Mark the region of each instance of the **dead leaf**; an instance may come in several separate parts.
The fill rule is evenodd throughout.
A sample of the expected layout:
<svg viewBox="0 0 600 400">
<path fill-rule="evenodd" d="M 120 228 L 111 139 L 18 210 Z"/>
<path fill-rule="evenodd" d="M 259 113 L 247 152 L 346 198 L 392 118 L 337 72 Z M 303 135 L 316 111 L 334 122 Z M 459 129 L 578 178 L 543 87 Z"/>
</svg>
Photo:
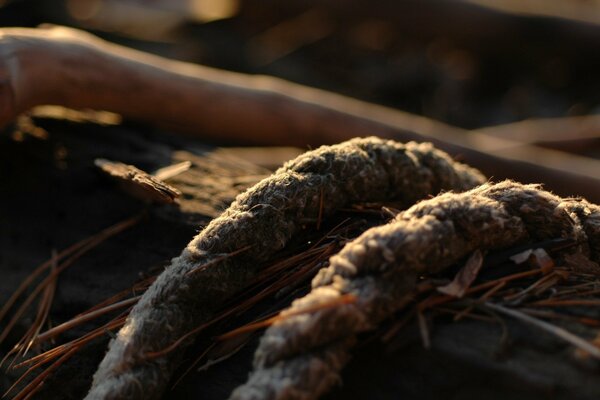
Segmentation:
<svg viewBox="0 0 600 400">
<path fill-rule="evenodd" d="M 521 264 L 529 260 L 530 257 L 533 252 L 533 249 L 528 249 L 526 250 L 521 252 L 514 255 L 508 258 L 516 264 Z"/>
<path fill-rule="evenodd" d="M 437 288 L 438 291 L 444 294 L 459 298 L 463 297 L 466 292 L 472 283 L 476 278 L 480 270 L 483 263 L 483 254 L 480 250 L 476 250 L 467 261 L 465 265 L 458 272 L 452 282 L 446 285 Z"/>
<path fill-rule="evenodd" d="M 555 265 L 554 260 L 550 256 L 543 248 L 538 248 L 533 251 L 531 255 L 530 260 L 535 266 L 541 269 L 544 274 L 546 274 L 550 272 L 554 269 Z"/>
</svg>

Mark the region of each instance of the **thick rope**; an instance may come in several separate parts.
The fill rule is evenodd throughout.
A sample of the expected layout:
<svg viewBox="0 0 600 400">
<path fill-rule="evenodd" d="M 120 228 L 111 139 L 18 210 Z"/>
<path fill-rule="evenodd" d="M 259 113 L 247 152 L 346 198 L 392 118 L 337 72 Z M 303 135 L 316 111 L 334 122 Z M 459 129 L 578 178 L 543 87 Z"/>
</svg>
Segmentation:
<svg viewBox="0 0 600 400">
<path fill-rule="evenodd" d="M 146 355 L 164 349 L 195 327 L 208 320 L 225 301 L 241 289 L 257 274 L 260 264 L 286 245 L 291 237 L 308 221 L 316 221 L 320 212 L 325 216 L 337 209 L 359 202 L 398 200 L 406 207 L 430 194 L 436 194 L 443 190 L 465 191 L 484 182 L 484 178 L 478 171 L 453 161 L 445 154 L 426 144 L 409 143 L 405 145 L 375 138 L 354 140 L 309 152 L 286 164 L 274 174 L 240 195 L 228 209 L 200 232 L 151 286 L 131 312 L 125 325 L 109 346 L 109 350 L 96 373 L 87 399 L 153 399 L 161 396 L 184 348 L 150 359 Z M 246 249 L 232 258 L 226 255 Z M 329 359 L 326 353 L 322 359 Z"/>
<path fill-rule="evenodd" d="M 349 358 L 349 352 L 357 334 L 371 329 L 394 313 L 415 284 L 417 275 L 435 273 L 459 261 L 477 249 L 495 249 L 529 241 L 536 241 L 560 237 L 575 239 L 579 245 L 577 250 L 600 262 L 600 208 L 583 200 L 561 199 L 535 185 L 525 185 L 506 181 L 495 185 L 486 184 L 463 194 L 447 193 L 415 205 L 395 218 L 391 223 L 370 229 L 344 247 L 340 253 L 332 257 L 329 266 L 321 270 L 313 281 L 313 290 L 306 296 L 293 302 L 290 308 L 281 313 L 282 319 L 266 331 L 255 354 L 254 369 L 247 383 L 234 391 L 231 398 L 236 400 L 259 399 L 316 399 L 339 381 L 339 372 Z M 357 302 L 302 315 L 301 310 L 327 304 L 346 295 L 353 295 Z"/>
</svg>

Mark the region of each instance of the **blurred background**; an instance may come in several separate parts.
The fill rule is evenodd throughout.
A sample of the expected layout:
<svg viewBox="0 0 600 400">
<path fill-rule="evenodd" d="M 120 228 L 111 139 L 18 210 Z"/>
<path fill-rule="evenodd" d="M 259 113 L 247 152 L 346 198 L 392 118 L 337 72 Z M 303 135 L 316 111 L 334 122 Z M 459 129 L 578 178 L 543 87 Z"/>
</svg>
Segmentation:
<svg viewBox="0 0 600 400">
<path fill-rule="evenodd" d="M 46 22 L 83 28 L 113 41 L 173 58 L 243 72 L 275 75 L 296 82 L 326 89 L 422 115 L 470 129 L 536 118 L 595 115 L 600 113 L 600 1 L 594 0 L 369 0 L 4 0 L 0 9 L 0 25 L 34 26 Z M 582 151 L 592 153 L 587 142 Z"/>
<path fill-rule="evenodd" d="M 441 148 L 481 169 L 489 176 L 499 179 L 508 177 L 527 182 L 545 182 L 547 187 L 564 195 L 582 195 L 594 201 L 600 200 L 600 106 L 600 0 L 172 0 L 0 0 L 0 26 L 37 26 L 43 23 L 61 24 L 88 30 L 108 40 L 170 58 L 252 74 L 267 74 L 309 86 L 321 88 L 422 116 L 464 129 L 465 139 L 459 138 L 460 146 L 484 153 L 483 162 L 430 138 Z M 447 132 L 442 127 L 435 137 L 443 141 Z"/>
</svg>

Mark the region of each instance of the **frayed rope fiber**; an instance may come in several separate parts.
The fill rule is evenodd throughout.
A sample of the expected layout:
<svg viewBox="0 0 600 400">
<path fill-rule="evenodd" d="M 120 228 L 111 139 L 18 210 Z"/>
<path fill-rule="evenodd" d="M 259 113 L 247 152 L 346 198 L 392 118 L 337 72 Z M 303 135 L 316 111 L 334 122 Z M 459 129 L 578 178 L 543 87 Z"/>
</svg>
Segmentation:
<svg viewBox="0 0 600 400">
<path fill-rule="evenodd" d="M 496 184 L 486 184 L 464 193 L 447 193 L 419 203 L 401 213 L 389 224 L 370 229 L 344 247 L 314 279 L 312 291 L 303 298 L 294 301 L 290 308 L 281 313 L 282 318 L 266 331 L 255 354 L 254 369 L 247 383 L 235 390 L 230 399 L 238 400 L 261 399 L 316 399 L 339 381 L 339 372 L 347 361 L 357 333 L 372 329 L 384 319 L 392 315 L 414 287 L 418 275 L 435 273 L 459 261 L 478 249 L 495 249 L 522 243 L 562 237 L 573 239 L 579 244 L 576 250 L 596 261 L 600 261 L 600 208 L 583 200 L 559 198 L 535 185 L 527 185 L 507 181 Z M 355 296 L 355 302 L 310 313 L 300 313 L 304 309 L 311 309 L 349 295 Z"/>
<path fill-rule="evenodd" d="M 400 143 L 373 138 L 365 138 L 325 147 L 306 153 L 287 163 L 272 175 L 240 195 L 222 215 L 214 220 L 194 238 L 184 250 L 158 278 L 132 310 L 125 325 L 112 342 L 96 373 L 87 399 L 155 399 L 161 396 L 180 358 L 184 346 L 161 356 L 149 359 L 146 354 L 164 349 L 195 327 L 208 320 L 223 302 L 240 290 L 257 274 L 261 263 L 283 248 L 306 221 L 316 221 L 320 211 L 325 217 L 340 208 L 359 202 L 399 201 L 406 207 L 427 196 L 437 194 L 443 190 L 464 191 L 483 183 L 486 179 L 476 170 L 456 162 L 430 144 Z M 320 358 L 337 369 L 341 368 L 339 352 L 328 349 Z M 231 257 L 225 256 L 245 248 L 243 252 Z"/>
</svg>

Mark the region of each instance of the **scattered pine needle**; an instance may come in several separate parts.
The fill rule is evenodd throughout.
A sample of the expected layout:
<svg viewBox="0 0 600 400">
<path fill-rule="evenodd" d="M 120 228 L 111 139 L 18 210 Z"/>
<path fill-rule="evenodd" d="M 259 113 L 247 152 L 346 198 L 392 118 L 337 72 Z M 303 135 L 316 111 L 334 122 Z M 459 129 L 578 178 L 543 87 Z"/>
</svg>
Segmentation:
<svg viewBox="0 0 600 400">
<path fill-rule="evenodd" d="M 232 252 L 216 258 L 204 264 L 199 265 L 193 269 L 188 272 L 187 271 L 187 275 L 191 275 L 203 270 L 211 266 L 242 253 L 249 250 L 253 246 L 249 245 Z"/>
<path fill-rule="evenodd" d="M 354 303 L 356 300 L 356 296 L 349 294 L 340 296 L 340 297 L 329 302 L 324 303 L 287 313 L 283 315 L 279 314 L 275 316 L 262 321 L 259 321 L 248 324 L 221 335 L 216 340 L 226 340 L 241 334 L 255 331 L 259 329 L 267 327 L 277 322 L 299 315 L 317 312 L 325 309 L 332 308 Z"/>
<path fill-rule="evenodd" d="M 31 398 L 36 392 L 40 390 L 46 378 L 56 369 L 65 362 L 72 356 L 77 352 L 78 348 L 74 347 L 64 354 L 43 372 L 35 378 L 22 390 L 12 399 L 15 400 L 22 400 Z M 7 392 L 3 397 L 9 393 Z"/>
<path fill-rule="evenodd" d="M 593 327 L 600 327 L 600 320 L 588 317 L 582 317 L 568 314 L 560 313 L 548 310 L 533 309 L 527 308 L 521 308 L 520 310 L 525 313 L 535 317 L 539 317 L 545 319 L 556 319 L 576 322 L 576 323 Z"/>
<path fill-rule="evenodd" d="M 504 314 L 541 329 L 563 340 L 588 353 L 596 359 L 600 359 L 600 348 L 599 348 L 590 342 L 562 328 L 551 324 L 545 321 L 537 319 L 525 313 L 515 309 L 510 309 L 500 305 L 489 302 L 484 303 L 485 307 L 489 308 L 499 313 Z"/>
<path fill-rule="evenodd" d="M 445 307 L 436 307 L 432 310 L 436 311 L 449 314 L 454 315 L 454 320 L 457 321 L 456 317 L 460 315 L 460 319 L 465 318 L 469 318 L 475 320 L 486 322 L 495 322 L 495 320 L 488 316 L 479 315 L 472 312 L 473 308 L 474 307 L 470 306 L 460 311 Z"/>
<path fill-rule="evenodd" d="M 131 307 L 137 303 L 141 297 L 140 295 L 94 310 L 78 316 L 72 319 L 54 327 L 39 335 L 34 343 L 41 343 L 55 337 L 60 334 L 81 324 L 95 319 L 100 316 L 125 307 Z"/>
<path fill-rule="evenodd" d="M 316 227 L 317 231 L 320 231 L 321 226 L 323 218 L 324 204 L 324 191 L 323 187 L 321 187 L 320 192 L 319 204 L 319 208 L 317 222 Z"/>
<path fill-rule="evenodd" d="M 507 282 L 503 280 L 489 290 L 484 293 L 476 302 L 480 304 L 486 301 L 490 298 L 495 294 L 506 286 Z M 469 316 L 475 305 L 470 305 L 460 312 L 456 313 L 453 319 L 456 322 L 466 316 Z"/>
<path fill-rule="evenodd" d="M 555 286 L 564 277 L 558 272 L 554 272 L 543 276 L 525 289 L 516 293 L 510 295 L 504 296 L 504 301 L 517 302 L 525 298 L 525 297 L 533 292 L 542 292 L 551 287 Z"/>
<path fill-rule="evenodd" d="M 428 350 L 431 348 L 431 342 L 428 324 L 426 319 L 424 315 L 421 311 L 417 311 L 417 319 L 422 342 L 424 348 Z"/>
<path fill-rule="evenodd" d="M 517 280 L 531 277 L 542 273 L 542 271 L 538 269 L 534 270 L 530 270 L 513 274 L 477 285 L 470 288 L 466 291 L 466 295 L 474 294 L 487 289 L 492 288 L 502 282 L 506 282 L 506 283 Z M 419 308 L 422 310 L 457 300 L 455 297 L 446 295 L 436 295 L 434 294 L 428 299 L 419 304 Z"/>
<path fill-rule="evenodd" d="M 561 319 L 594 327 L 600 326 L 600 320 L 560 313 L 550 308 L 600 306 L 600 299 L 590 297 L 600 294 L 600 283 L 598 277 L 557 265 L 551 255 L 573 244 L 559 240 L 547 241 L 547 246 L 539 244 L 511 249 L 484 258 L 477 250 L 457 275 L 449 293 L 440 293 L 439 280 L 423 278 L 414 293 L 406 298 L 406 302 L 398 307 L 403 316 L 381 335 L 384 342 L 391 341 L 415 316 L 424 348 L 430 349 L 432 331 L 427 318 L 434 318 L 436 313 L 426 314 L 430 311 L 453 315 L 455 322 L 467 317 L 489 323 L 499 322 L 503 327 L 503 339 L 506 335 L 505 322 L 498 313 L 537 327 L 558 337 L 595 358 L 600 359 L 600 348 L 580 337 L 544 320 Z M 156 277 L 150 277 L 92 307 L 86 311 L 59 325 L 40 333 L 48 315 L 58 274 L 82 255 L 103 241 L 137 222 L 138 217 L 113 226 L 62 251 L 36 269 L 22 284 L 0 311 L 0 318 L 5 316 L 16 302 L 42 273 L 50 269 L 48 276 L 37 285 L 25 300 L 0 336 L 1 341 L 37 297 L 41 298 L 34 323 L 10 355 L 17 355 L 12 362 L 23 356 L 33 346 L 41 344 L 74 327 L 114 311 L 125 309 L 118 317 L 78 338 L 16 364 L 12 368 L 28 368 L 7 392 L 5 396 L 34 371 L 51 363 L 14 398 L 25 399 L 37 392 L 52 372 L 89 342 L 123 326 L 129 311 Z M 233 350 L 228 347 L 217 351 L 219 356 L 206 362 L 207 367 L 229 357 L 247 343 L 249 337 L 258 330 L 295 315 L 313 312 L 354 303 L 357 299 L 351 295 L 345 295 L 332 301 L 283 315 L 277 310 L 259 319 L 223 333 L 224 327 L 231 326 L 237 316 L 248 312 L 260 302 L 283 293 L 289 298 L 299 288 L 306 288 L 309 281 L 357 230 L 357 221 L 348 217 L 317 240 L 268 265 L 249 285 L 228 302 L 215 318 L 193 329 L 165 348 L 144 354 L 149 359 L 159 357 L 174 350 L 191 337 L 210 328 L 218 328 L 209 345 L 177 381 L 175 385 L 191 370 L 221 343 L 238 346 Z M 527 253 L 529 264 L 533 269 L 508 274 L 485 282 L 479 273 L 482 268 L 505 266 L 510 255 Z M 250 245 L 203 264 L 188 273 L 193 273 L 249 250 Z M 322 191 L 316 230 L 321 229 L 324 200 Z M 497 303 L 509 300 L 515 308 L 510 308 Z M 368 208 L 360 212 L 371 215 Z M 500 271 L 515 271 L 509 267 Z"/>
<path fill-rule="evenodd" d="M 21 347 L 25 349 L 23 352 L 18 354 L 17 357 L 24 357 L 33 344 L 36 342 L 38 336 L 48 317 L 51 306 L 53 301 L 56 288 L 58 275 L 55 272 L 57 268 L 56 261 L 55 257 L 51 270 L 51 274 L 54 278 L 45 289 L 40 303 L 38 309 L 38 314 L 34 322 L 21 342 Z"/>
<path fill-rule="evenodd" d="M 17 369 L 29 366 L 34 369 L 69 351 L 75 347 L 77 348 L 88 343 L 97 338 L 106 335 L 107 331 L 112 331 L 119 328 L 124 325 L 126 319 L 126 315 L 122 315 L 76 339 L 53 348 L 45 352 L 21 362 L 13 366 L 13 369 Z"/>
<path fill-rule="evenodd" d="M 152 359 L 163 356 L 179 347 L 183 342 L 217 323 L 242 312 L 249 309 L 260 301 L 280 290 L 284 287 L 294 282 L 298 283 L 301 278 L 306 278 L 307 272 L 313 271 L 318 268 L 318 263 L 313 264 L 309 263 L 305 268 L 299 270 L 294 274 L 290 274 L 284 279 L 276 280 L 276 283 L 270 285 L 253 296 L 248 299 L 248 293 L 251 290 L 247 290 L 244 296 L 240 296 L 233 304 L 228 307 L 215 318 L 195 328 L 164 349 L 144 354 L 148 359 Z M 308 251 L 314 256 L 314 254 L 323 255 L 323 249 L 312 249 Z M 273 270 L 281 269 L 281 263 L 276 263 L 270 268 Z M 260 280 L 253 285 L 249 288 L 265 282 Z M 290 266 L 284 260 L 285 266 Z M 323 247 L 327 248 L 329 246 L 325 245 Z"/>
<path fill-rule="evenodd" d="M 600 306 L 600 299 L 574 299 L 570 300 L 566 299 L 561 300 L 557 299 L 549 299 L 545 300 L 542 300 L 527 304 L 528 306 L 537 307 L 571 307 L 575 306 L 577 307 L 582 306 L 587 307 L 591 306 L 596 307 Z"/>
<path fill-rule="evenodd" d="M 130 299 L 120 303 L 103 307 L 53 328 L 43 334 L 39 334 L 47 320 L 55 293 L 58 276 L 82 256 L 108 239 L 138 223 L 142 219 L 143 213 L 113 225 L 92 236 L 81 241 L 58 253 L 54 252 L 51 259 L 38 266 L 19 286 L 0 310 L 0 319 L 6 316 L 11 309 L 15 306 L 17 301 L 41 274 L 49 270 L 48 275 L 39 282 L 17 309 L 3 330 L 0 334 L 0 343 L 4 341 L 10 332 L 36 299 L 40 295 L 37 312 L 33 322 L 25 334 L 19 341 L 6 355 L 0 363 L 1 366 L 9 357 L 13 358 L 9 367 L 14 369 L 30 366 L 13 384 L 2 397 L 5 397 L 27 377 L 33 371 L 43 365 L 54 360 L 54 362 L 34 379 L 13 398 L 16 399 L 29 399 L 41 388 L 46 378 L 57 368 L 78 351 L 81 347 L 97 337 L 105 334 L 107 329 L 116 329 L 124 323 L 125 317 L 113 321 L 71 342 L 57 347 L 15 365 L 16 360 L 25 357 L 31 347 L 51 338 L 77 325 L 119 308 L 125 307 L 133 303 L 135 299 Z"/>
<path fill-rule="evenodd" d="M 194 369 L 198 364 L 206 355 L 211 350 L 217 345 L 217 342 L 215 341 L 204 350 L 194 361 L 177 379 L 170 388 L 173 389 L 188 375 L 190 371 Z"/>
<path fill-rule="evenodd" d="M 29 295 L 17 310 L 0 335 L 0 344 L 4 341 L 10 332 L 25 313 L 29 307 L 41 292 L 56 279 L 58 275 L 70 266 L 82 256 L 109 238 L 117 234 L 134 225 L 140 221 L 142 215 L 139 215 L 116 224 L 104 230 L 91 238 L 84 241 L 85 243 L 72 252 L 70 256 L 57 267 L 46 277 L 41 281 Z M 53 257 L 48 263 L 49 266 L 53 265 L 55 258 Z"/>
<path fill-rule="evenodd" d="M 592 286 L 596 286 L 600 283 L 596 281 L 581 285 L 579 288 L 573 288 L 569 290 L 562 291 L 558 293 L 552 298 L 561 298 L 569 296 L 576 295 L 579 297 L 589 296 L 596 295 L 600 295 L 600 289 L 596 288 L 594 289 L 581 291 L 579 290 L 581 287 Z"/>
<path fill-rule="evenodd" d="M 14 305 L 16 301 L 33 282 L 38 276 L 49 268 L 50 268 L 55 259 L 59 260 L 70 255 L 90 242 L 94 238 L 87 238 L 79 242 L 62 251 L 50 259 L 46 261 L 32 271 L 5 303 L 0 310 L 0 322 L 6 316 L 8 312 Z"/>
</svg>

